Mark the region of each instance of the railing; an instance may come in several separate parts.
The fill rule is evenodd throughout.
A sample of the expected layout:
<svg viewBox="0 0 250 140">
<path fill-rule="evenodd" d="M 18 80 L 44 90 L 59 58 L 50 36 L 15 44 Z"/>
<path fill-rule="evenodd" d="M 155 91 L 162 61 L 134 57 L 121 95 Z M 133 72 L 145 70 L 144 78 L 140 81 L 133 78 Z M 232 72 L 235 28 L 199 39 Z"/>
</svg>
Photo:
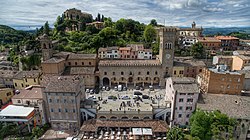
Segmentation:
<svg viewBox="0 0 250 140">
<path fill-rule="evenodd" d="M 124 110 L 126 111 L 120 110 L 122 111 L 118 111 L 114 110 L 116 111 L 98 111 L 97 114 L 147 114 L 151 115 L 154 113 L 151 111 L 130 111 Z"/>
</svg>

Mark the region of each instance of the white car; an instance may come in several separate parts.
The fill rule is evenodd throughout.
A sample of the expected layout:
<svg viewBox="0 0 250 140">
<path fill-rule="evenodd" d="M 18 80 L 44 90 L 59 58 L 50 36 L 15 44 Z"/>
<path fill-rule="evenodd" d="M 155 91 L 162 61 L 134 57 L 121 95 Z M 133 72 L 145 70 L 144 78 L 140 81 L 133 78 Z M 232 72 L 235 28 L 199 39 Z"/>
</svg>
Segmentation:
<svg viewBox="0 0 250 140">
<path fill-rule="evenodd" d="M 91 91 L 88 89 L 86 89 L 86 93 L 89 93 Z"/>
</svg>

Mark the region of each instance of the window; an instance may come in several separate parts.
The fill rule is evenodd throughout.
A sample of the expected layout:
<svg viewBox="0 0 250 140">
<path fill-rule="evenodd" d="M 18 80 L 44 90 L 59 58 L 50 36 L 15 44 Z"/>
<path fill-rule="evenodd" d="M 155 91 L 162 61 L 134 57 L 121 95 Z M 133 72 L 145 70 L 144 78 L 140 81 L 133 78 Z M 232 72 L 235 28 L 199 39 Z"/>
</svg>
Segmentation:
<svg viewBox="0 0 250 140">
<path fill-rule="evenodd" d="M 194 93 L 188 93 L 188 95 L 194 95 Z"/>
<path fill-rule="evenodd" d="M 186 93 L 180 93 L 180 95 L 186 95 Z"/>
<path fill-rule="evenodd" d="M 27 82 L 27 78 L 25 78 L 26 83 Z"/>
<path fill-rule="evenodd" d="M 227 85 L 228 90 L 230 87 L 230 85 Z"/>
<path fill-rule="evenodd" d="M 73 103 L 76 101 L 73 99 L 70 101 Z"/>
<path fill-rule="evenodd" d="M 84 62 L 82 62 L 82 65 L 84 65 Z"/>
<path fill-rule="evenodd" d="M 51 108 L 51 112 L 54 112 L 53 108 Z"/>
<path fill-rule="evenodd" d="M 23 83 L 22 82 L 21 86 L 24 87 Z"/>
<path fill-rule="evenodd" d="M 202 69 L 199 69 L 199 72 L 202 72 Z"/>
<path fill-rule="evenodd" d="M 107 75 L 107 72 L 104 72 L 104 75 Z"/>
<path fill-rule="evenodd" d="M 182 114 L 179 114 L 178 117 L 181 118 L 182 116 Z"/>
<path fill-rule="evenodd" d="M 59 107 L 58 112 L 61 112 L 61 109 Z"/>
<path fill-rule="evenodd" d="M 91 65 L 91 62 L 89 62 L 89 65 Z"/>
<path fill-rule="evenodd" d="M 34 82 L 36 82 L 36 79 L 34 77 Z"/>
<path fill-rule="evenodd" d="M 75 62 L 75 65 L 77 65 L 77 62 Z"/>
<path fill-rule="evenodd" d="M 21 100 L 16 101 L 19 103 L 21 103 Z"/>
<path fill-rule="evenodd" d="M 73 109 L 73 113 L 75 113 L 75 109 Z"/>
<path fill-rule="evenodd" d="M 5 95 L 8 96 L 12 95 L 11 94 L 11 92 L 9 92 Z"/>
<path fill-rule="evenodd" d="M 115 75 L 115 72 L 113 72 L 113 75 Z"/>
<path fill-rule="evenodd" d="M 138 72 L 138 75 L 141 75 L 141 72 Z"/>
<path fill-rule="evenodd" d="M 49 102 L 52 103 L 52 99 L 49 99 Z"/>
<path fill-rule="evenodd" d="M 64 103 L 67 103 L 67 101 L 68 100 L 64 99 Z"/>
<path fill-rule="evenodd" d="M 180 97 L 179 102 L 183 102 L 184 101 L 182 97 L 181 99 Z"/>
<path fill-rule="evenodd" d="M 187 99 L 187 102 L 193 102 L 193 99 Z"/>
<path fill-rule="evenodd" d="M 176 75 L 176 71 L 174 71 L 174 75 Z"/>
<path fill-rule="evenodd" d="M 181 106 L 180 105 L 179 110 L 182 110 L 184 108 Z"/>
<path fill-rule="evenodd" d="M 178 74 L 183 74 L 183 70 L 182 70 L 178 72 L 180 73 Z"/>
<path fill-rule="evenodd" d="M 57 99 L 57 103 L 61 102 L 59 101 L 61 100 Z"/>
<path fill-rule="evenodd" d="M 121 72 L 121 75 L 124 75 L 124 72 Z"/>
<path fill-rule="evenodd" d="M 69 67 L 71 64 L 71 62 L 68 62 Z"/>
<path fill-rule="evenodd" d="M 190 114 L 188 114 L 187 113 L 186 118 L 189 118 L 190 116 Z"/>
<path fill-rule="evenodd" d="M 65 107 L 65 111 L 67 114 L 68 111 Z"/>
<path fill-rule="evenodd" d="M 192 111 L 192 107 L 186 107 L 186 110 L 188 110 Z"/>
<path fill-rule="evenodd" d="M 149 71 L 147 71 L 147 75 L 149 75 Z"/>
</svg>

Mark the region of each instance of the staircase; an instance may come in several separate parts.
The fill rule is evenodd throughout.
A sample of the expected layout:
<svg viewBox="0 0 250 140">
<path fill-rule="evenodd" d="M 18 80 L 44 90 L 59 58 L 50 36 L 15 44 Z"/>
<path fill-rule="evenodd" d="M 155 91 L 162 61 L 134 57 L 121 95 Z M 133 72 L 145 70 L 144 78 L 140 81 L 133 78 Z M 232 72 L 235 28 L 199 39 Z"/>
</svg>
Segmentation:
<svg viewBox="0 0 250 140">
<path fill-rule="evenodd" d="M 84 112 L 91 117 L 95 118 L 96 115 L 97 114 L 85 108 L 81 108 L 80 111 L 83 112 Z"/>
<path fill-rule="evenodd" d="M 166 108 L 164 109 L 159 112 L 155 114 L 155 118 L 158 118 L 163 115 L 168 113 L 169 112 L 170 113 L 171 112 L 171 108 Z"/>
</svg>

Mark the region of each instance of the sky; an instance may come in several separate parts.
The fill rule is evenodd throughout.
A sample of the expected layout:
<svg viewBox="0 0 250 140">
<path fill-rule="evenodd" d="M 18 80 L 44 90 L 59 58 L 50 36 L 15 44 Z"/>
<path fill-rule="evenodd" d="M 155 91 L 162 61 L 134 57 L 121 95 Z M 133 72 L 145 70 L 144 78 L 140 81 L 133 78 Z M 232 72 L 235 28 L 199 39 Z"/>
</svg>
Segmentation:
<svg viewBox="0 0 250 140">
<path fill-rule="evenodd" d="M 57 17 L 57 16 L 62 14 L 66 9 L 75 8 L 79 9 L 85 12 L 91 13 L 95 18 L 98 13 L 102 14 L 106 17 L 111 17 L 113 21 L 115 21 L 121 18 L 129 18 L 148 24 L 151 19 L 156 19 L 158 23 L 164 24 L 167 26 L 190 26 L 194 20 L 198 26 L 209 27 L 250 27 L 250 0 L 0 0 L 0 24 L 8 25 L 13 27 L 33 29 L 37 27 L 41 27 L 47 20 L 52 27 Z"/>
</svg>

